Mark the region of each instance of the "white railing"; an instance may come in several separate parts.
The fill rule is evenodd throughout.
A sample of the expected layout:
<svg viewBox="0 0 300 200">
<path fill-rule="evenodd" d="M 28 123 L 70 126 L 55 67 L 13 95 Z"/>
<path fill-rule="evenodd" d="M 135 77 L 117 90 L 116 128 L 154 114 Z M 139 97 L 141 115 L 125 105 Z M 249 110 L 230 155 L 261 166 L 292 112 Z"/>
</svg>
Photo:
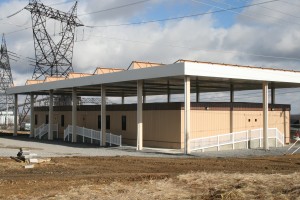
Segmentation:
<svg viewBox="0 0 300 200">
<path fill-rule="evenodd" d="M 72 129 L 74 128 L 70 125 L 68 125 L 68 126 L 64 131 L 64 141 L 66 140 L 66 136 L 69 142 L 70 140 L 70 136 L 72 133 Z"/>
<path fill-rule="evenodd" d="M 115 135 L 111 133 L 106 133 L 106 142 L 110 144 L 110 146 L 113 144 L 118 146 L 122 146 L 122 136 L 120 135 Z"/>
<path fill-rule="evenodd" d="M 77 135 L 82 136 L 82 142 L 84 143 L 86 138 L 90 139 L 91 141 L 92 144 L 94 140 L 99 141 L 100 145 L 101 144 L 102 138 L 102 132 L 91 129 L 76 126 L 76 129 Z M 106 133 L 106 142 L 110 144 L 110 147 L 112 144 L 120 146 L 122 145 L 122 139 L 121 135 L 115 135 L 111 133 Z M 70 141 L 70 134 L 71 136 L 73 132 L 72 129 L 73 129 L 72 125 L 69 125 L 64 131 L 64 140 L 66 140 L 66 137 L 68 141 Z"/>
<path fill-rule="evenodd" d="M 40 140 L 45 134 L 47 134 L 49 131 L 49 124 L 43 124 L 39 127 L 34 129 L 34 137 L 39 137 Z M 58 137 L 58 125 L 56 124 L 51 124 L 52 132 L 56 132 L 57 134 L 57 139 Z"/>
<path fill-rule="evenodd" d="M 249 130 L 237 132 L 226 134 L 222 134 L 214 136 L 200 138 L 192 139 L 189 141 L 191 151 L 200 150 L 204 151 L 204 149 L 216 147 L 219 152 L 221 146 L 228 145 L 232 145 L 232 149 L 235 149 L 235 144 L 238 143 L 244 142 L 246 143 L 246 147 L 248 150 L 249 146 L 248 141 L 257 140 L 259 140 L 259 147 L 262 147 L 263 135 L 263 129 L 256 129 L 252 130 Z M 284 145 L 284 135 L 276 128 L 269 128 L 268 131 L 268 138 L 271 139 L 275 139 L 275 146 L 277 147 L 279 142 L 282 145 Z"/>
<path fill-rule="evenodd" d="M 89 138 L 91 141 L 92 144 L 93 142 L 93 140 L 97 140 L 101 143 L 102 138 L 102 134 L 101 131 L 97 131 L 92 129 L 88 129 L 83 127 L 78 127 L 77 125 L 76 129 L 77 131 L 77 135 L 83 136 L 82 137 L 83 144 L 85 142 L 85 138 Z"/>
<path fill-rule="evenodd" d="M 34 135 L 35 139 L 36 137 L 40 137 L 38 138 L 41 139 L 41 137 L 47 133 L 48 133 L 48 124 L 43 124 L 39 127 L 34 129 Z"/>
</svg>

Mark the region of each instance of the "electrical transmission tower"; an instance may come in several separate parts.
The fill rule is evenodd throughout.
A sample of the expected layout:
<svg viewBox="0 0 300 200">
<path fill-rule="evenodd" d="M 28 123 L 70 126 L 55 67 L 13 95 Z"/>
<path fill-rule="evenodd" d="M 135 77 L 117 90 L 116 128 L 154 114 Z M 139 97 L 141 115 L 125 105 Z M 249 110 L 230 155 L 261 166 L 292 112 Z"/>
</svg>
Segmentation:
<svg viewBox="0 0 300 200">
<path fill-rule="evenodd" d="M 40 79 L 44 79 L 49 76 L 62 77 L 67 77 L 70 72 L 73 72 L 72 62 L 75 31 L 75 28 L 83 25 L 77 17 L 77 2 L 73 5 L 69 12 L 63 12 L 42 4 L 40 0 L 31 0 L 29 4 L 24 8 L 29 11 L 30 11 L 32 19 L 33 36 L 34 40 L 35 56 L 36 61 L 34 70 L 32 78 L 34 80 Z M 59 40 L 55 41 L 53 37 L 47 32 L 46 21 L 51 19 L 59 22 L 61 29 L 59 35 Z M 20 118 L 19 123 L 23 122 L 30 109 L 30 99 L 28 95 L 25 100 L 24 106 L 20 114 Z"/>
<path fill-rule="evenodd" d="M 5 38 L 3 33 L 1 48 L 0 49 L 0 107 L 1 115 L 5 110 L 5 125 L 8 125 L 8 113 L 13 106 L 14 104 L 14 97 L 11 95 L 7 95 L 6 90 L 14 85 L 9 61 L 9 57 L 8 53 Z"/>
</svg>

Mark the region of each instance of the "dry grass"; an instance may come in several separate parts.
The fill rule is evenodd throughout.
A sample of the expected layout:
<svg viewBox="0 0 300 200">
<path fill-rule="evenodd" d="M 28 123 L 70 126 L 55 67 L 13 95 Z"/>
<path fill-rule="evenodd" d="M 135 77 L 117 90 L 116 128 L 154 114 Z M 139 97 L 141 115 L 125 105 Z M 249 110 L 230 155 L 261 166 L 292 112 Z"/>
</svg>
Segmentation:
<svg viewBox="0 0 300 200">
<path fill-rule="evenodd" d="M 84 200 L 93 199 L 132 199 L 189 199 L 231 199 L 235 200 L 248 199 L 291 199 L 300 200 L 300 173 L 296 173 L 287 175 L 275 174 L 268 175 L 264 174 L 242 174 L 214 173 L 198 172 L 196 173 L 192 173 L 180 175 L 174 179 L 155 180 L 130 182 L 126 183 L 115 182 L 107 185 L 85 185 L 78 188 L 71 188 L 68 192 L 51 196 L 47 195 L 43 198 L 48 199 L 80 199 Z"/>
</svg>

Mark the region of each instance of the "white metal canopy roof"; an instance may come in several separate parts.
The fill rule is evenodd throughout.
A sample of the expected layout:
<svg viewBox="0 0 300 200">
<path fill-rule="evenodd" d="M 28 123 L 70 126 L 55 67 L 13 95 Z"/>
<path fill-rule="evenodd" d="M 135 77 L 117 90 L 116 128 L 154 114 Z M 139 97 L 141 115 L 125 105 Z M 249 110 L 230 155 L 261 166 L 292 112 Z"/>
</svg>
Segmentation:
<svg viewBox="0 0 300 200">
<path fill-rule="evenodd" d="M 57 81 L 14 87 L 7 90 L 7 94 L 48 94 L 49 90 L 53 90 L 55 94 L 68 94 L 72 92 L 72 88 L 77 88 L 78 95 L 85 96 L 100 96 L 100 87 L 103 83 L 107 88 L 107 96 L 136 96 L 136 80 L 144 80 L 144 93 L 147 95 L 154 95 L 165 94 L 169 92 L 172 94 L 182 93 L 183 89 L 183 80 L 184 76 L 191 76 L 191 92 L 199 91 L 200 92 L 206 92 L 229 91 L 231 86 L 236 90 L 248 90 L 261 89 L 264 81 L 269 82 L 271 88 L 291 88 L 300 87 L 300 72 L 293 71 L 252 67 L 199 62 L 186 61 L 182 61 L 177 63 L 146 68 L 128 70 L 110 73 Z"/>
</svg>

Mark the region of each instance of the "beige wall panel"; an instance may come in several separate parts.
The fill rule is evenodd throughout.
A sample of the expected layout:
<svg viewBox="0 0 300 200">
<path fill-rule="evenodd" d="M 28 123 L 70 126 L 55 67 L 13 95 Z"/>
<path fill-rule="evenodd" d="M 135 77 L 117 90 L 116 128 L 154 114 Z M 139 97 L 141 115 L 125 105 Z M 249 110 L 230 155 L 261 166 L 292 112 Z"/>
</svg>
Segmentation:
<svg viewBox="0 0 300 200">
<path fill-rule="evenodd" d="M 191 115 L 191 138 L 206 137 L 230 132 L 230 111 L 216 111 L 196 110 L 192 110 Z M 246 130 L 262 128 L 262 111 L 233 111 L 233 131 L 236 132 Z M 285 134 L 286 142 L 290 141 L 289 140 L 289 111 L 269 111 L 269 128 L 277 128 L 281 133 Z M 182 136 L 181 138 L 183 142 L 183 122 L 182 124 L 182 130 L 181 128 Z M 185 115 L 182 110 L 182 122 Z"/>
<path fill-rule="evenodd" d="M 144 129 L 144 140 L 153 141 L 159 141 L 163 142 L 176 143 L 180 142 L 181 137 L 180 136 L 181 122 L 180 124 L 181 117 L 180 115 L 181 111 L 179 110 L 157 110 L 153 111 L 144 111 L 143 113 Z"/>
<path fill-rule="evenodd" d="M 158 111 L 143 111 L 143 126 L 144 144 L 147 146 L 154 147 L 163 146 L 169 148 L 174 148 L 179 146 L 180 142 L 180 111 L 156 110 Z M 121 134 L 124 142 L 134 145 L 136 144 L 136 111 L 109 111 L 108 114 L 110 115 L 111 125 L 111 132 L 118 135 Z M 126 131 L 122 131 L 122 124 L 121 120 L 123 115 L 125 115 L 127 120 Z"/>
<path fill-rule="evenodd" d="M 136 131 L 137 129 L 136 120 L 136 112 L 134 111 L 107 111 L 107 114 L 110 115 L 110 119 L 111 123 L 110 125 L 111 127 L 110 132 L 117 135 L 122 135 L 122 139 L 124 139 L 133 142 L 130 144 L 136 145 L 136 139 L 137 135 Z M 122 130 L 122 116 L 126 116 L 126 130 Z"/>
<path fill-rule="evenodd" d="M 143 112 L 143 118 L 144 124 L 143 128 L 144 132 L 144 142 L 146 146 L 152 147 L 183 148 L 184 134 L 184 110 L 147 110 Z M 225 134 L 230 132 L 230 111 L 202 110 L 191 110 L 191 139 L 201 137 L 205 137 L 220 134 Z M 136 145 L 136 111 L 106 111 L 110 118 L 111 133 L 121 135 L 125 144 Z M 262 111 L 234 111 L 233 114 L 234 125 L 233 130 L 235 132 L 259 128 L 262 128 Z M 290 115 L 290 111 L 269 111 L 269 128 L 278 128 L 281 133 L 285 133 L 286 142 L 289 142 L 290 126 L 289 128 Z M 78 126 L 83 126 L 91 129 L 98 130 L 98 115 L 100 115 L 100 111 L 78 111 L 77 120 Z M 70 111 L 54 111 L 54 122 L 58 124 L 59 130 L 59 137 L 63 139 L 63 134 L 64 130 L 67 126 L 72 124 Z M 49 113 L 45 111 L 35 111 L 35 113 L 38 117 L 38 125 L 34 125 L 35 128 L 46 122 L 46 115 Z M 127 120 L 126 131 L 122 131 L 122 115 L 125 115 Z M 61 126 L 61 115 L 65 115 L 65 122 L 64 127 Z"/>
<path fill-rule="evenodd" d="M 228 111 L 219 111 L 199 110 L 192 110 L 191 115 L 191 138 L 205 137 L 230 132 L 230 112 Z"/>
</svg>

